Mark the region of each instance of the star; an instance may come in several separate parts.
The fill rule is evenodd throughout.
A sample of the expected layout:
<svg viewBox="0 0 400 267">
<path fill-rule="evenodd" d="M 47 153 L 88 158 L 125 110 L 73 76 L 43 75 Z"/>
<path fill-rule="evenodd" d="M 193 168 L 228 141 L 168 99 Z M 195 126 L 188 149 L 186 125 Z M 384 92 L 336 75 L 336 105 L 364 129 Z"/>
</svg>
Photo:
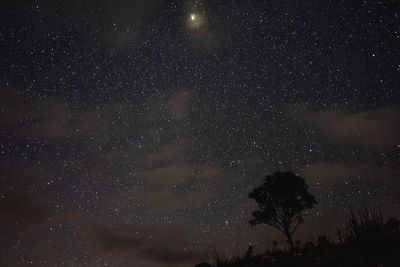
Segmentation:
<svg viewBox="0 0 400 267">
<path fill-rule="evenodd" d="M 204 260 L 210 244 L 229 253 L 243 253 L 250 243 L 263 251 L 264 231 L 252 229 L 248 223 L 255 204 L 247 195 L 273 171 L 291 171 L 304 178 L 318 201 L 317 209 L 309 212 L 306 225 L 297 232 L 306 241 L 321 229 L 334 232 L 345 208 L 351 204 L 356 207 L 366 198 L 376 203 L 383 202 L 390 215 L 399 214 L 400 184 L 397 179 L 400 151 L 400 93 L 399 89 L 400 55 L 396 45 L 400 37 L 396 14 L 388 1 L 361 6 L 353 1 L 338 0 L 338 5 L 312 5 L 300 0 L 293 11 L 289 1 L 234 1 L 187 0 L 183 1 L 122 1 L 102 0 L 93 5 L 81 5 L 67 1 L 40 1 L 40 5 L 24 5 L 18 1 L 2 1 L 0 5 L 2 51 L 0 87 L 0 195 L 1 235 L 0 249 L 8 253 L 0 260 L 2 266 L 47 265 L 97 266 L 107 264 L 143 267 L 169 265 L 194 265 Z M 163 244 L 168 241 L 174 257 L 163 257 Z M 87 243 L 97 249 L 86 249 Z M 183 255 L 174 252 L 188 250 Z"/>
</svg>

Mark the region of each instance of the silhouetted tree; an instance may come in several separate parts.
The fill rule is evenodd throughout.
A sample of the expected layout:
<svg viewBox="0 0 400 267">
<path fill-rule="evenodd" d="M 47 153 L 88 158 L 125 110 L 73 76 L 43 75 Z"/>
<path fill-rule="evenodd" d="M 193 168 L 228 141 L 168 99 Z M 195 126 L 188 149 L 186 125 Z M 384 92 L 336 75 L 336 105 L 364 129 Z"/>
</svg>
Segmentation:
<svg viewBox="0 0 400 267">
<path fill-rule="evenodd" d="M 254 251 L 254 247 L 251 245 L 249 245 L 245 255 L 245 259 L 250 259 L 253 255 Z"/>
<path fill-rule="evenodd" d="M 249 198 L 253 199 L 257 202 L 259 210 L 254 211 L 252 214 L 254 218 L 248 222 L 253 226 L 260 224 L 267 224 L 277 229 L 285 235 L 291 251 L 294 251 L 294 246 L 292 237 L 298 227 L 303 221 L 304 211 L 313 207 L 316 203 L 314 196 L 308 192 L 308 187 L 303 178 L 290 172 L 276 172 L 272 175 L 267 175 L 263 184 L 255 189 L 249 194 Z"/>
</svg>

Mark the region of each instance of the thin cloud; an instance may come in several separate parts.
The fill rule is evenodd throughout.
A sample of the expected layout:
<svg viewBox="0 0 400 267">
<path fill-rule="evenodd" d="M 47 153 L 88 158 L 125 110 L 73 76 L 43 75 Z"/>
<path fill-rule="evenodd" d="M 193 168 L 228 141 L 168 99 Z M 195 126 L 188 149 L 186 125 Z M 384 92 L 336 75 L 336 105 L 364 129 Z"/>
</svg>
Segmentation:
<svg viewBox="0 0 400 267">
<path fill-rule="evenodd" d="M 162 146 L 161 147 L 158 152 L 154 153 L 148 154 L 144 157 L 144 162 L 149 163 L 154 163 L 162 161 L 166 161 L 176 159 L 183 153 L 191 148 L 191 143 L 189 140 L 185 139 L 176 139 L 169 142 L 168 142 Z"/>
<path fill-rule="evenodd" d="M 131 254 L 165 265 L 176 265 L 192 263 L 209 258 L 210 252 L 206 243 L 200 244 L 194 239 L 195 234 L 192 230 L 190 233 L 186 232 L 182 226 L 175 225 L 159 227 L 155 226 L 143 226 L 132 224 L 127 225 L 118 225 L 118 227 L 96 226 L 91 232 L 92 241 L 92 246 L 99 251 L 103 253 Z"/>
<path fill-rule="evenodd" d="M 192 175 L 193 171 L 193 167 L 189 165 L 185 164 L 173 164 L 151 170 L 147 170 L 138 172 L 136 174 L 138 177 L 151 184 L 162 185 L 167 186 L 171 186 L 184 181 L 186 179 Z"/>
<path fill-rule="evenodd" d="M 54 214 L 54 213 L 41 199 L 34 195 L 22 192 L 8 192 L 0 201 L 0 229 L 11 232 L 28 233 L 40 231 L 42 228 Z"/>
<path fill-rule="evenodd" d="M 323 163 L 314 164 L 303 169 L 302 174 L 307 180 L 314 182 L 329 182 L 352 178 L 358 177 L 362 178 L 367 177 L 386 178 L 390 178 L 395 176 L 395 174 L 391 168 L 384 168 L 372 167 L 367 165 L 355 164 L 339 164 L 323 162 Z"/>
<path fill-rule="evenodd" d="M 150 190 L 146 190 L 143 188 L 135 188 L 129 192 L 128 191 L 127 197 L 129 200 L 133 200 L 137 202 L 145 205 L 153 211 L 158 212 L 173 212 L 180 209 L 184 207 L 197 207 L 210 197 L 210 195 L 207 191 L 203 191 L 195 190 L 182 195 L 178 195 L 171 189 L 163 187 L 165 188 L 158 188 Z"/>
<path fill-rule="evenodd" d="M 218 166 L 210 165 L 204 165 L 172 164 L 166 166 L 146 171 L 138 172 L 137 176 L 143 180 L 148 186 L 133 187 L 125 196 L 128 200 L 132 200 L 144 204 L 156 212 L 172 212 L 187 206 L 192 207 L 197 207 L 213 196 L 214 189 L 216 182 L 216 178 L 222 176 L 222 171 Z M 177 194 L 174 190 L 175 187 L 184 184 L 191 189 L 184 194 Z"/>
<path fill-rule="evenodd" d="M 348 113 L 337 111 L 307 112 L 302 114 L 303 118 L 308 122 L 314 125 L 320 125 L 326 135 L 337 139 L 348 140 L 352 142 L 366 147 L 373 148 L 383 149 L 395 147 L 400 141 L 400 110 L 393 108 L 383 108 L 385 109 L 374 110 L 356 113 Z"/>
<path fill-rule="evenodd" d="M 182 119 L 186 117 L 189 112 L 189 108 L 191 95 L 190 92 L 186 91 L 180 91 L 178 92 L 177 92 L 171 97 L 168 108 L 170 113 L 178 119 Z"/>
<path fill-rule="evenodd" d="M 160 121 L 164 120 L 170 121 L 174 119 L 179 120 L 177 121 L 184 119 L 188 116 L 190 112 L 191 96 L 191 92 L 188 90 L 183 90 L 181 91 L 175 91 L 171 94 L 169 98 L 153 97 L 148 98 L 145 106 L 145 110 L 142 117 L 143 122 L 147 122 Z"/>
</svg>

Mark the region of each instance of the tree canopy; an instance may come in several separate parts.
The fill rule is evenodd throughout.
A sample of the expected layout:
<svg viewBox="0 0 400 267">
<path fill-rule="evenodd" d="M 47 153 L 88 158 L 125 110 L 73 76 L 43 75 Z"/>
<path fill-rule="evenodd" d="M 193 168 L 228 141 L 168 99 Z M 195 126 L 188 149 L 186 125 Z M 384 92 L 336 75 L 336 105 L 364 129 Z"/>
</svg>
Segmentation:
<svg viewBox="0 0 400 267">
<path fill-rule="evenodd" d="M 308 187 L 303 178 L 290 172 L 275 172 L 274 174 L 266 176 L 263 184 L 255 189 L 249 194 L 249 198 L 254 199 L 258 205 L 258 210 L 255 210 L 252 214 L 254 218 L 248 222 L 253 226 L 259 224 L 267 224 L 277 229 L 285 235 L 291 250 L 293 251 L 294 247 L 292 237 L 298 227 L 303 221 L 304 211 L 311 208 L 317 203 L 313 195 L 308 192 Z"/>
</svg>

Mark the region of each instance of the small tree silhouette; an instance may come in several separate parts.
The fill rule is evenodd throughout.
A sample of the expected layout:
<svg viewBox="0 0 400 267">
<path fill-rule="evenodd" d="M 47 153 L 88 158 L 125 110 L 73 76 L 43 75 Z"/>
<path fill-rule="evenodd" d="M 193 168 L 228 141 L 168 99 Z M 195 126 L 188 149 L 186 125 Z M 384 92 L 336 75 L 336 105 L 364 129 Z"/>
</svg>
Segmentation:
<svg viewBox="0 0 400 267">
<path fill-rule="evenodd" d="M 256 188 L 249 194 L 249 198 L 253 199 L 257 202 L 259 210 L 255 210 L 252 214 L 254 218 L 248 222 L 253 226 L 260 224 L 267 224 L 277 229 L 284 234 L 291 251 L 294 252 L 294 246 L 292 237 L 298 227 L 303 221 L 304 211 L 311 208 L 317 203 L 313 195 L 308 192 L 308 187 L 303 178 L 290 172 L 276 172 L 272 175 L 267 175 L 265 178 L 264 184 Z"/>
</svg>

